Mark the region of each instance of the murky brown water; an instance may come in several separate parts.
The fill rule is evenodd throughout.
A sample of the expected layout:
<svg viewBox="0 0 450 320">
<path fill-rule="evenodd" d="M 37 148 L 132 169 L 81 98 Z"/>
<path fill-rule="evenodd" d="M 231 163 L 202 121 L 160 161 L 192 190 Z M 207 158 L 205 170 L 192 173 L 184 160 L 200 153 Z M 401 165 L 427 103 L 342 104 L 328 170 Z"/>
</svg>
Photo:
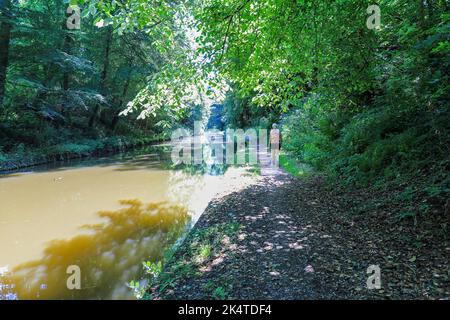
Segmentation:
<svg viewBox="0 0 450 320">
<path fill-rule="evenodd" d="M 185 171 L 164 169 L 165 165 L 158 154 L 151 153 L 118 160 L 110 159 L 85 166 L 60 167 L 44 171 L 34 171 L 0 176 L 0 299 L 65 299 L 69 298 L 106 299 L 133 299 L 132 291 L 126 286 L 128 282 L 142 276 L 142 261 L 157 261 L 166 249 L 182 234 L 189 222 L 197 219 L 211 198 L 227 190 L 235 190 L 240 182 L 241 173 L 233 170 L 223 176 L 212 176 L 186 173 Z M 71 290 L 67 289 L 67 267 L 76 264 L 81 270 L 81 290 Z"/>
</svg>

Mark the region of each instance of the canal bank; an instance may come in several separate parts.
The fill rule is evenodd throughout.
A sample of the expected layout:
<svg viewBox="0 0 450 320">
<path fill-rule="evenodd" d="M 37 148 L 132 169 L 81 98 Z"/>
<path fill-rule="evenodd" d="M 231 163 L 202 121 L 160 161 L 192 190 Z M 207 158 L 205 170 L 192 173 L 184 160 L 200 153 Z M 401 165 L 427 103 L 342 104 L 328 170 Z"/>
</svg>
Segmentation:
<svg viewBox="0 0 450 320">
<path fill-rule="evenodd" d="M 11 154 L 5 154 L 0 152 L 0 174 L 8 173 L 12 171 L 39 165 L 62 162 L 77 159 L 92 157 L 99 157 L 124 152 L 147 145 L 165 141 L 166 137 L 162 135 L 156 135 L 158 136 L 136 138 L 122 137 L 112 137 L 101 139 L 94 139 L 96 140 L 87 139 L 40 149 L 19 151 Z"/>
</svg>

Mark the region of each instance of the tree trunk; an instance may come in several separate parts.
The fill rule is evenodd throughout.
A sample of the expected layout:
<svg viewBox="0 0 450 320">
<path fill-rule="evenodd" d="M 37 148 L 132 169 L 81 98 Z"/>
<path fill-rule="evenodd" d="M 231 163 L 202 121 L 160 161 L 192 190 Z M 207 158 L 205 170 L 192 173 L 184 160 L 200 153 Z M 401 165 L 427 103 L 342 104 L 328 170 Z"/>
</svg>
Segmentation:
<svg viewBox="0 0 450 320">
<path fill-rule="evenodd" d="M 109 65 L 109 60 L 111 47 L 113 32 L 112 26 L 108 26 L 107 29 L 106 41 L 105 52 L 103 68 L 101 76 L 101 84 L 102 94 L 106 94 L 107 80 L 108 71 Z"/>
<path fill-rule="evenodd" d="M 127 79 L 124 86 L 121 98 L 119 104 L 120 109 L 123 105 L 124 100 L 126 95 L 128 91 L 129 86 L 131 79 L 130 74 L 132 73 L 130 72 L 129 71 Z M 114 113 L 116 114 L 113 116 L 111 127 L 112 131 L 114 132 L 116 128 L 120 118 L 118 113 Z M 131 67 L 131 62 L 130 64 L 130 69 Z"/>
<path fill-rule="evenodd" d="M 3 5 L 0 9 L 2 16 L 2 21 L 0 25 L 0 106 L 2 106 L 4 98 L 6 85 L 6 80 L 8 65 L 8 60 L 10 43 L 11 31 L 12 27 L 10 22 L 8 21 L 9 17 L 10 4 L 11 4 L 10 0 L 4 0 Z"/>
<path fill-rule="evenodd" d="M 70 34 L 66 32 L 66 34 L 64 38 L 63 48 L 64 52 L 68 54 L 69 56 L 71 53 L 71 46 L 70 48 L 71 43 L 71 39 Z M 66 70 L 64 70 L 63 77 L 63 88 L 65 91 L 69 90 L 70 74 L 69 69 L 68 71 L 66 67 Z"/>
<path fill-rule="evenodd" d="M 63 33 L 65 34 L 64 37 L 62 45 L 62 51 L 69 55 L 71 54 L 71 48 L 72 40 L 71 35 L 67 29 L 66 21 L 64 20 L 62 27 Z M 70 72 L 66 65 L 64 72 L 63 71 L 62 83 L 62 87 L 64 91 L 68 91 L 70 87 Z M 70 112 L 66 112 L 67 108 L 66 103 L 64 102 L 61 107 L 60 111 L 63 116 L 68 119 L 69 124 L 71 123 Z M 66 13 L 67 17 L 68 16 L 70 15 Z"/>
<path fill-rule="evenodd" d="M 108 26 L 107 29 L 104 60 L 101 76 L 101 92 L 105 97 L 107 93 L 107 79 L 109 64 L 111 47 L 113 36 L 113 30 L 111 26 Z M 89 127 L 93 127 L 95 124 L 97 119 L 101 112 L 101 105 L 97 104 L 93 113 L 89 121 Z"/>
<path fill-rule="evenodd" d="M 418 25 L 421 29 L 422 31 L 426 29 L 425 12 L 424 0 L 418 0 Z"/>
</svg>

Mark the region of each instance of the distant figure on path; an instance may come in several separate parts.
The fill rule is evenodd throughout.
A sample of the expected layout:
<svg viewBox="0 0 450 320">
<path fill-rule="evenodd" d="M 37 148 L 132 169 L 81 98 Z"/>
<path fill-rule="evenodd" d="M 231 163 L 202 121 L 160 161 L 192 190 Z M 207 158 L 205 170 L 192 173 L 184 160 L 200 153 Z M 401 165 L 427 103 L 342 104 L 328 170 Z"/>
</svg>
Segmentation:
<svg viewBox="0 0 450 320">
<path fill-rule="evenodd" d="M 275 122 L 272 126 L 272 130 L 270 131 L 270 135 L 271 155 L 271 163 L 273 167 L 278 167 L 279 165 L 279 160 L 280 142 L 281 136 L 279 128 L 278 130 L 278 126 Z"/>
</svg>

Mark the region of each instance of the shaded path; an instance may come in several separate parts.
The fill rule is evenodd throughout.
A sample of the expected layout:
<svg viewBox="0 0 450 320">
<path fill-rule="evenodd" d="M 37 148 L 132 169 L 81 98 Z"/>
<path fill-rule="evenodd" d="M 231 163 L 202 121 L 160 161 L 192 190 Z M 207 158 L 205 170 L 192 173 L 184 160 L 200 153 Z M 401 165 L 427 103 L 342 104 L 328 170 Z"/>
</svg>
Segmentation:
<svg viewBox="0 0 450 320">
<path fill-rule="evenodd" d="M 425 265 L 419 267 L 409 260 L 412 254 L 418 255 L 407 237 L 403 238 L 388 228 L 393 226 L 383 222 L 384 218 L 377 215 L 350 215 L 344 198 L 325 188 L 325 184 L 320 177 L 300 180 L 291 177 L 280 170 L 278 174 L 263 177 L 255 184 L 243 190 L 213 201 L 194 228 L 201 232 L 213 227 L 238 222 L 241 228 L 234 234 L 221 234 L 215 231 L 214 245 L 209 256 L 202 260 L 197 257 L 198 247 L 205 243 L 194 231 L 176 253 L 176 260 L 169 263 L 166 272 L 176 274 L 177 278 L 168 290 L 164 290 L 159 298 L 172 299 L 203 299 L 214 298 L 249 299 L 359 299 L 407 297 L 426 298 L 431 294 L 448 295 L 448 286 L 441 282 L 436 289 L 432 285 L 434 271 Z M 368 290 L 366 286 L 368 265 L 379 264 L 382 270 L 383 289 L 379 290 Z M 427 248 L 435 255 L 425 258 L 429 264 L 439 267 L 441 272 L 446 272 L 447 259 L 443 248 Z M 180 277 L 176 265 L 190 268 L 195 271 Z M 374 224 L 375 220 L 381 220 L 379 225 Z M 217 296 L 217 289 L 223 294 Z M 153 293 L 159 291 L 155 286 Z"/>
</svg>

